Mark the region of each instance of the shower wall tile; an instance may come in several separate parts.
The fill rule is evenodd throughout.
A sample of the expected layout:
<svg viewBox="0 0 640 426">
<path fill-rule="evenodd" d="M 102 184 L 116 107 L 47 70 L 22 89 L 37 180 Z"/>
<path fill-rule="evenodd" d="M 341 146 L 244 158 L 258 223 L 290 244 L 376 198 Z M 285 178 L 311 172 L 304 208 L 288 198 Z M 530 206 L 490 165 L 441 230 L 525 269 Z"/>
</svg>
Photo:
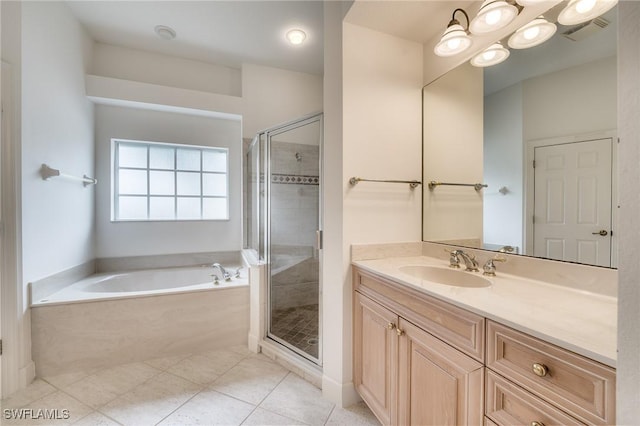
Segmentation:
<svg viewBox="0 0 640 426">
<path fill-rule="evenodd" d="M 318 146 L 292 143 L 278 142 L 272 142 L 271 147 L 271 172 L 281 174 L 293 174 L 319 176 L 319 150 Z M 296 153 L 299 154 L 300 161 L 297 160 Z"/>
<path fill-rule="evenodd" d="M 319 286 L 317 281 L 312 282 L 294 283 L 272 283 L 272 305 L 273 309 L 277 310 L 309 305 L 318 304 L 319 298 Z"/>
</svg>

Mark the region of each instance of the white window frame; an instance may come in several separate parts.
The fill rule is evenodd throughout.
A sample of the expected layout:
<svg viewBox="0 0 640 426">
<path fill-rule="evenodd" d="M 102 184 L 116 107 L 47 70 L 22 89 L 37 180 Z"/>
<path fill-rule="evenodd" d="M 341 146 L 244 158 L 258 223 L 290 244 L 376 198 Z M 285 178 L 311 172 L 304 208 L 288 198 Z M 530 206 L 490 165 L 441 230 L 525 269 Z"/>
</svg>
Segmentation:
<svg viewBox="0 0 640 426">
<path fill-rule="evenodd" d="M 112 159 L 111 164 L 112 187 L 111 202 L 111 222 L 177 222 L 186 221 L 190 222 L 199 221 L 229 221 L 230 196 L 229 167 L 229 149 L 224 147 L 203 146 L 149 141 L 144 141 L 113 138 L 111 142 Z M 147 187 L 146 194 L 120 194 L 119 187 L 119 169 L 147 171 Z M 146 197 L 147 203 L 147 218 L 123 219 L 118 217 L 120 196 Z M 145 146 L 147 149 L 146 168 L 132 167 L 119 167 L 118 148 L 121 144 L 134 146 Z M 174 172 L 174 195 L 158 195 L 150 193 L 150 171 Z M 174 148 L 174 169 L 158 169 L 150 168 L 150 148 L 156 146 Z M 178 195 L 177 174 L 180 172 L 199 173 L 200 179 L 200 195 Z M 150 218 L 150 203 L 151 197 L 165 197 L 174 199 L 174 218 Z M 205 174 L 226 175 L 226 196 L 220 196 L 204 195 L 203 178 Z M 177 149 L 200 150 L 200 170 L 182 170 L 177 168 Z M 226 158 L 225 172 L 203 171 L 203 152 L 207 151 L 225 152 Z M 200 218 L 178 218 L 177 203 L 178 198 L 195 198 L 200 200 Z M 226 199 L 226 209 L 224 217 L 215 219 L 203 218 L 203 199 Z"/>
</svg>

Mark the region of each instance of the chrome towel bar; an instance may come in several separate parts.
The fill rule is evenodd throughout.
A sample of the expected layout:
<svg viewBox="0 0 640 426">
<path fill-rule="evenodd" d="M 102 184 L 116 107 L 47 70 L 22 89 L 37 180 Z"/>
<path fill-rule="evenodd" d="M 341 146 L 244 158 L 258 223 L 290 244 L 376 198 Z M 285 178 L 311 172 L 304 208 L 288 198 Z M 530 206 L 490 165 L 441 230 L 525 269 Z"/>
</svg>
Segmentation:
<svg viewBox="0 0 640 426">
<path fill-rule="evenodd" d="M 42 164 L 40 171 L 43 180 L 47 180 L 52 177 L 61 177 L 72 180 L 81 181 L 85 187 L 89 185 L 93 185 L 97 184 L 97 179 L 89 177 L 85 175 L 81 177 L 66 174 L 62 173 L 58 169 L 54 169 L 45 164 Z"/>
<path fill-rule="evenodd" d="M 483 188 L 485 188 L 489 186 L 487 184 L 477 183 L 473 184 L 455 183 L 440 182 L 434 181 L 430 181 L 428 184 L 429 189 L 432 190 L 437 186 L 443 185 L 452 186 L 457 186 L 474 187 L 475 191 L 479 191 Z"/>
<path fill-rule="evenodd" d="M 415 180 L 386 180 L 366 179 L 357 177 L 353 177 L 349 179 L 349 183 L 353 186 L 357 185 L 357 183 L 362 182 L 370 182 L 393 183 L 400 183 L 409 184 L 410 188 L 413 189 L 422 184 L 422 182 Z"/>
</svg>

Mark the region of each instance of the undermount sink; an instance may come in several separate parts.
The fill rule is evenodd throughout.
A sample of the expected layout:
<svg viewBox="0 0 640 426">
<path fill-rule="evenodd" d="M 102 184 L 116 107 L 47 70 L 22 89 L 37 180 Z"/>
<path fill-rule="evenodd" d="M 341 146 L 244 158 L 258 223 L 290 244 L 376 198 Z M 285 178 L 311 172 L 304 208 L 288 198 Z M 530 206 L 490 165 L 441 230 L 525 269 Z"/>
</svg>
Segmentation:
<svg viewBox="0 0 640 426">
<path fill-rule="evenodd" d="M 481 276 L 459 270 L 449 269 L 434 266 L 420 265 L 412 265 L 399 267 L 399 271 L 415 278 L 440 284 L 458 287 L 478 288 L 491 286 L 491 281 Z"/>
</svg>

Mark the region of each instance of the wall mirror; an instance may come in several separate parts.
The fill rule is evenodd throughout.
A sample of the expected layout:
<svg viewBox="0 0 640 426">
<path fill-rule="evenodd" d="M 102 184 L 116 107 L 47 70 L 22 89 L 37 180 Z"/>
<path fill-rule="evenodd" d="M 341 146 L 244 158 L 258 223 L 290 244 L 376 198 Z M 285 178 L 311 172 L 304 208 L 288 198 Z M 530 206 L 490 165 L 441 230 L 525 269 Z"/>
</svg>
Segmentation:
<svg viewBox="0 0 640 426">
<path fill-rule="evenodd" d="M 616 157 L 617 97 L 616 93 L 617 7 L 595 20 L 576 26 L 557 25 L 556 34 L 543 44 L 527 49 L 511 49 L 508 60 L 490 67 L 480 68 L 464 63 L 423 88 L 423 179 L 425 183 L 423 205 L 423 240 L 608 267 L 617 267 L 617 206 Z M 548 20 L 555 22 L 562 3 L 544 14 Z M 473 187 L 477 182 L 487 187 Z"/>
</svg>

